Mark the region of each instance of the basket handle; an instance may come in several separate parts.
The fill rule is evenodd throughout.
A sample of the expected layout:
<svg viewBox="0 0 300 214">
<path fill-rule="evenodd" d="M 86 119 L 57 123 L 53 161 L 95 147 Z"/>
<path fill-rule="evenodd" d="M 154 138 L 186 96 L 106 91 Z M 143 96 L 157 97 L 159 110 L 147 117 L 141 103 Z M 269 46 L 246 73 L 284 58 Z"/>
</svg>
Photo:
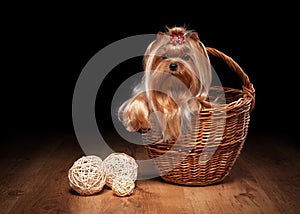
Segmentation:
<svg viewBox="0 0 300 214">
<path fill-rule="evenodd" d="M 237 73 L 242 80 L 243 84 L 243 86 L 242 86 L 244 93 L 245 91 L 244 98 L 247 96 L 249 96 L 252 100 L 251 107 L 250 111 L 251 110 L 254 108 L 255 102 L 255 90 L 252 83 L 250 81 L 248 76 L 243 70 L 233 59 L 222 52 L 214 48 L 208 47 L 206 47 L 207 52 L 212 55 L 220 58 L 224 60 L 229 67 Z"/>
</svg>

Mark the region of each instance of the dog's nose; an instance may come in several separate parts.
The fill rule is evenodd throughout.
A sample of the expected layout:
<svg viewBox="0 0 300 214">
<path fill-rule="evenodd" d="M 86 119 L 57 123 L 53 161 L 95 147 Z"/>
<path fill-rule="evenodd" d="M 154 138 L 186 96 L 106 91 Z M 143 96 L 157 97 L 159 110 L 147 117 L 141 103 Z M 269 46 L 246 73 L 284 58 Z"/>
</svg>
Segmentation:
<svg viewBox="0 0 300 214">
<path fill-rule="evenodd" d="M 176 63 L 171 63 L 169 66 L 170 70 L 172 71 L 176 71 L 178 66 L 177 65 Z"/>
</svg>

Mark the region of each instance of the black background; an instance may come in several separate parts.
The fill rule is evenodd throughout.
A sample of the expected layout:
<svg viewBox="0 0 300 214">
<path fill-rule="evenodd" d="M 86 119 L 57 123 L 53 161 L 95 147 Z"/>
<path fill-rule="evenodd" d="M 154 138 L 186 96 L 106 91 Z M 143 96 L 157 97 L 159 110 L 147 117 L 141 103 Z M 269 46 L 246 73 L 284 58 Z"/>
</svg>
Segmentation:
<svg viewBox="0 0 300 214">
<path fill-rule="evenodd" d="M 299 116 L 298 97 L 298 59 L 297 48 L 299 44 L 296 32 L 298 27 L 297 14 L 293 5 L 287 5 L 276 4 L 263 6 L 258 4 L 228 5 L 213 4 L 209 6 L 200 5 L 196 7 L 193 3 L 183 2 L 179 5 L 171 2 L 166 2 L 168 6 L 163 8 L 158 2 L 144 2 L 145 5 L 135 5 L 136 9 L 131 8 L 130 4 L 124 5 L 117 3 L 113 6 L 94 6 L 84 7 L 80 5 L 74 9 L 71 4 L 65 7 L 61 5 L 15 5 L 8 7 L 10 12 L 3 18 L 2 35 L 2 67 L 1 71 L 2 117 L 1 122 L 5 136 L 11 136 L 30 133 L 35 134 L 55 131 L 73 132 L 72 115 L 72 100 L 73 92 L 78 76 L 88 61 L 99 51 L 106 46 L 120 39 L 130 36 L 141 34 L 152 34 L 165 30 L 165 26 L 180 26 L 185 24 L 188 28 L 197 31 L 201 40 L 206 46 L 215 48 L 222 51 L 233 58 L 244 70 L 248 75 L 256 91 L 256 106 L 251 114 L 250 131 L 256 132 L 280 134 L 291 137 L 297 137 Z M 96 114 L 101 115 L 101 120 L 109 129 L 110 115 L 106 113 L 110 108 L 110 101 L 118 82 L 132 74 L 140 71 L 141 59 L 137 58 L 128 62 L 112 72 L 111 76 L 101 85 L 96 107 Z M 230 86 L 230 75 L 233 75 L 232 84 L 236 87 L 236 77 L 231 72 L 224 76 Z"/>
</svg>

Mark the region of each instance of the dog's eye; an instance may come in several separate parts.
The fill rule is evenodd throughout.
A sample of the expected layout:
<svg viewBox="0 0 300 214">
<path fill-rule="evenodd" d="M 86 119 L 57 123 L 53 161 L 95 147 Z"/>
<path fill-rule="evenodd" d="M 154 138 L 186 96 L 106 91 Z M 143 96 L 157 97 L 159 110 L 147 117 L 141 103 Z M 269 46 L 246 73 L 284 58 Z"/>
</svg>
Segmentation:
<svg viewBox="0 0 300 214">
<path fill-rule="evenodd" d="M 168 56 L 165 52 L 162 56 L 163 59 L 167 59 L 168 57 Z"/>
<path fill-rule="evenodd" d="M 188 61 L 190 58 L 190 56 L 186 54 L 185 53 L 182 57 L 183 60 Z"/>
</svg>

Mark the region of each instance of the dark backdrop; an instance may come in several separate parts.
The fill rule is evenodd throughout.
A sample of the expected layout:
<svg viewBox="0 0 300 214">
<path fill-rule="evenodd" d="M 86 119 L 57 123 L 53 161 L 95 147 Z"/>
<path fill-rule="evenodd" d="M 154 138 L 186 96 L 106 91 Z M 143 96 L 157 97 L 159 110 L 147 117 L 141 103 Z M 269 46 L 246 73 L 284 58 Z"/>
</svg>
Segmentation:
<svg viewBox="0 0 300 214">
<path fill-rule="evenodd" d="M 34 6 L 35 9 L 25 10 L 22 6 L 10 8 L 10 14 L 5 17 L 2 31 L 3 37 L 3 62 L 1 83 L 2 101 L 2 122 L 4 134 L 10 136 L 25 133 L 35 134 L 54 131 L 64 131 L 73 132 L 72 117 L 72 101 L 73 91 L 79 74 L 91 57 L 104 47 L 120 39 L 130 36 L 141 34 L 152 34 L 164 30 L 166 26 L 179 26 L 184 24 L 197 31 L 202 42 L 207 46 L 217 48 L 233 58 L 244 70 L 248 75 L 256 90 L 256 105 L 251 117 L 250 128 L 251 132 L 259 132 L 278 133 L 297 137 L 299 116 L 297 102 L 298 88 L 296 51 L 299 44 L 296 33 L 297 25 L 297 18 L 291 5 L 272 5 L 272 7 L 257 5 L 237 5 L 226 8 L 221 5 L 213 5 L 202 8 L 184 7 L 187 3 L 182 2 L 183 6 L 170 6 L 163 9 L 157 4 L 152 10 L 147 7 L 137 5 L 139 10 L 121 9 L 120 13 L 113 7 L 97 7 L 74 9 L 68 7 L 50 6 Z M 114 70 L 101 85 L 97 99 L 96 109 L 97 117 L 106 128 L 110 130 L 110 102 L 118 83 L 136 72 L 140 72 L 141 58 L 136 58 L 124 63 Z M 232 83 L 230 73 L 224 76 L 224 81 L 235 86 L 240 87 L 236 77 L 232 77 Z"/>
</svg>

